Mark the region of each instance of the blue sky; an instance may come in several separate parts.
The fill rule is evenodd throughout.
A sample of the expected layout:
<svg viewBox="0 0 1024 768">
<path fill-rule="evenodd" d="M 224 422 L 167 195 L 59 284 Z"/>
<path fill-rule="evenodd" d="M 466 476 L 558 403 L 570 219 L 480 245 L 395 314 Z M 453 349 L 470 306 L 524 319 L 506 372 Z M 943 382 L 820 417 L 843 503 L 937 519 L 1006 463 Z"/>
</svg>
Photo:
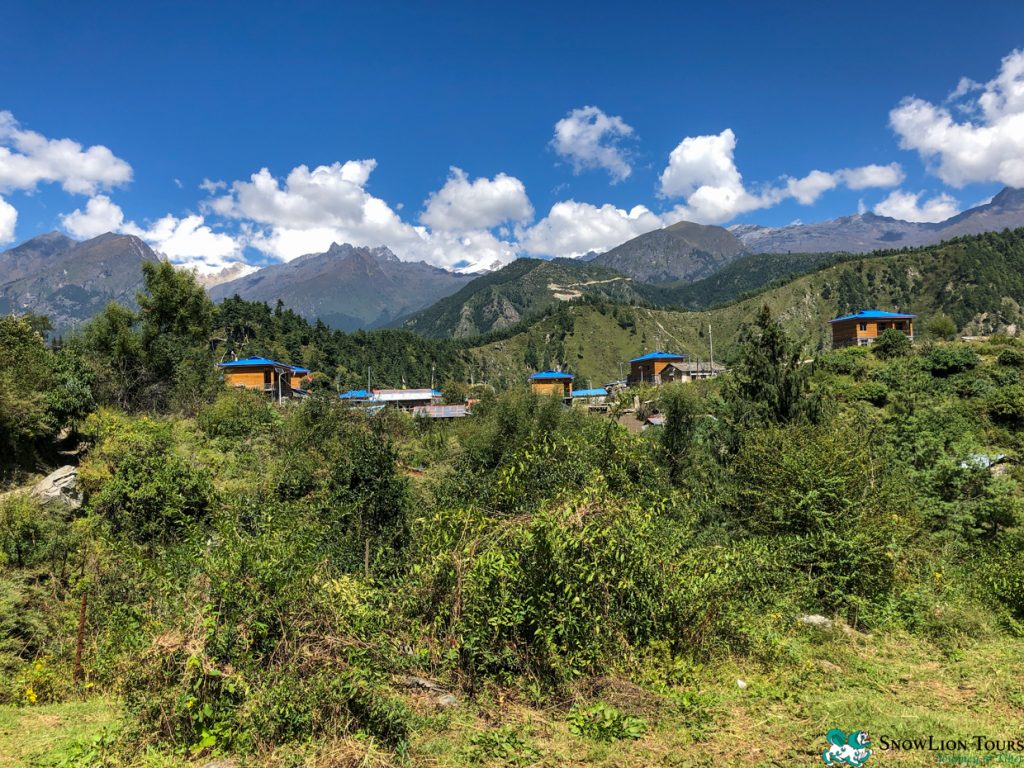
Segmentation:
<svg viewBox="0 0 1024 768">
<path fill-rule="evenodd" d="M 521 255 L 579 255 L 683 218 L 713 223 L 817 221 L 867 210 L 923 220 L 940 219 L 985 199 L 1007 183 L 1024 187 L 1024 4 L 1017 2 L 963 3 L 559 3 L 296 3 L 199 3 L 104 4 L 8 2 L 0 31 L 0 215 L 0 242 L 12 243 L 58 227 L 81 238 L 109 229 L 137 234 L 178 262 L 212 272 L 238 261 L 262 264 L 325 248 L 333 240 L 388 245 L 403 258 L 422 258 L 443 266 L 486 265 Z"/>
</svg>

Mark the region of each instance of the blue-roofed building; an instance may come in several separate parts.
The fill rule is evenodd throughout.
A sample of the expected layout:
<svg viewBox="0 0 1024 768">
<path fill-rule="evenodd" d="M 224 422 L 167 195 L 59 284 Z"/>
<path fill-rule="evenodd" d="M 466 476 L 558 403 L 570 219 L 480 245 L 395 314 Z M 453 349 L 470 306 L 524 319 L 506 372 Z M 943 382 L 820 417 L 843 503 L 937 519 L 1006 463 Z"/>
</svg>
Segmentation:
<svg viewBox="0 0 1024 768">
<path fill-rule="evenodd" d="M 835 318 L 829 321 L 832 333 L 832 345 L 834 349 L 850 346 L 867 346 L 874 342 L 881 333 L 890 329 L 905 333 L 912 341 L 914 337 L 913 326 L 914 314 L 891 312 L 874 309 L 868 309 Z"/>
<path fill-rule="evenodd" d="M 605 388 L 590 388 L 586 389 L 573 390 L 571 394 L 573 407 L 584 407 L 593 412 L 602 412 L 607 411 L 608 407 L 606 401 L 609 394 Z"/>
<path fill-rule="evenodd" d="M 293 395 L 292 378 L 294 370 L 293 366 L 266 358 L 254 356 L 248 358 L 220 363 L 218 367 L 223 373 L 227 386 L 259 390 L 279 400 Z"/>
<path fill-rule="evenodd" d="M 568 400 L 572 394 L 572 384 L 574 376 L 568 373 L 556 371 L 543 371 L 532 374 L 528 379 L 533 392 L 540 395 L 556 395 Z"/>
<path fill-rule="evenodd" d="M 658 351 L 654 351 L 630 360 L 630 373 L 627 381 L 631 386 L 643 383 L 658 385 L 662 383 L 661 375 L 666 366 L 673 363 L 683 363 L 689 359 L 689 355 Z"/>
</svg>

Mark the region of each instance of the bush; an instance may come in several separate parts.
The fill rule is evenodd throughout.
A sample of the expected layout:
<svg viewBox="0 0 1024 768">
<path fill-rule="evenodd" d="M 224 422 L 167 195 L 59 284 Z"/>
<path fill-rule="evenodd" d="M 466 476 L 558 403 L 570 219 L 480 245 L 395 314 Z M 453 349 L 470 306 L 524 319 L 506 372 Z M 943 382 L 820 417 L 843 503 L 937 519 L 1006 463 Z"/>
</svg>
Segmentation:
<svg viewBox="0 0 1024 768">
<path fill-rule="evenodd" d="M 261 392 L 245 389 L 231 389 L 221 393 L 214 402 L 201 411 L 197 418 L 198 425 L 208 436 L 245 439 L 270 432 L 271 428 L 281 423 L 281 418 L 277 410 Z"/>
<path fill-rule="evenodd" d="M 24 568 L 35 564 L 40 555 L 46 551 L 51 543 L 51 534 L 48 515 L 24 493 L 15 493 L 0 499 L 0 566 L 5 565 L 17 568 Z"/>
<path fill-rule="evenodd" d="M 1000 365 L 1016 368 L 1024 368 L 1024 351 L 1014 348 L 1008 348 L 1003 350 L 998 354 L 997 361 Z"/>
<path fill-rule="evenodd" d="M 93 420 L 92 427 L 102 435 L 100 443 L 80 470 L 86 507 L 109 523 L 114 534 L 123 534 L 135 542 L 144 544 L 167 543 L 177 539 L 191 526 L 206 519 L 210 510 L 213 491 L 209 472 L 180 453 L 171 424 L 144 418 L 131 422 L 115 418 Z"/>
<path fill-rule="evenodd" d="M 872 353 L 881 359 L 888 359 L 907 356 L 911 349 L 911 340 L 907 335 L 900 331 L 893 329 L 886 329 L 877 338 L 871 346 Z"/>
<path fill-rule="evenodd" d="M 998 388 L 989 395 L 986 405 L 986 410 L 993 421 L 1010 425 L 1017 425 L 1024 424 L 1024 385 L 1017 384 L 1012 386 Z"/>
<path fill-rule="evenodd" d="M 943 377 L 973 369 L 977 364 L 977 355 L 968 347 L 961 345 L 944 345 L 931 348 L 921 359 L 923 367 L 934 376 Z"/>
<path fill-rule="evenodd" d="M 851 396 L 855 399 L 866 401 L 876 406 L 881 407 L 888 403 L 889 393 L 888 387 L 882 381 L 865 381 L 853 387 L 851 391 Z"/>
</svg>

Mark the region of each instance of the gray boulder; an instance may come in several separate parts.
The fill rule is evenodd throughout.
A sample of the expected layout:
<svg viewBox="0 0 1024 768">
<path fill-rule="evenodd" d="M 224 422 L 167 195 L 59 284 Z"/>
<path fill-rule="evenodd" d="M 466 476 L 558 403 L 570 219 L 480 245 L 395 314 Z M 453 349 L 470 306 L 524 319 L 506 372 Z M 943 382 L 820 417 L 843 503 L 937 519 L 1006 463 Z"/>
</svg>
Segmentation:
<svg viewBox="0 0 1024 768">
<path fill-rule="evenodd" d="M 67 465 L 59 468 L 37 483 L 30 491 L 30 497 L 40 504 L 44 505 L 53 503 L 58 504 L 69 510 L 78 510 L 82 505 L 82 500 L 77 481 L 77 467 Z"/>
</svg>

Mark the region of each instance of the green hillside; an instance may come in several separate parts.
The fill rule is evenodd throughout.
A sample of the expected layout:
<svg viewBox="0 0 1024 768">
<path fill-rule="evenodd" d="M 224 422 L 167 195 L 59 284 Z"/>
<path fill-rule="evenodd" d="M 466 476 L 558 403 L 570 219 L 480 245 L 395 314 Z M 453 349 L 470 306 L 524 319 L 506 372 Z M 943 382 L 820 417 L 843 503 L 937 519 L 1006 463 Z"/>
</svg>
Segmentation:
<svg viewBox="0 0 1024 768">
<path fill-rule="evenodd" d="M 940 313 L 950 316 L 963 334 L 974 335 L 1003 330 L 1015 332 L 1024 320 L 1024 229 L 957 239 L 941 245 L 846 261 L 822 269 L 740 301 L 711 310 L 687 312 L 612 305 L 572 305 L 511 337 L 473 349 L 482 377 L 499 386 L 521 380 L 529 370 L 559 365 L 596 385 L 619 377 L 619 363 L 656 348 L 684 351 L 702 359 L 709 354 L 708 325 L 712 328 L 716 360 L 728 361 L 742 325 L 751 319 L 759 306 L 766 304 L 789 332 L 803 341 L 810 352 L 824 347 L 828 341 L 828 320 L 844 312 L 867 307 L 897 308 L 919 314 L 919 330 L 931 317 Z"/>
<path fill-rule="evenodd" d="M 408 318 L 401 326 L 426 336 L 466 338 L 507 329 L 558 304 L 585 297 L 594 297 L 619 302 L 643 302 L 644 298 L 631 279 L 609 269 L 588 263 L 565 259 L 552 260 L 518 259 L 498 271 L 479 277 L 451 296 L 441 300 L 429 308 Z"/>
<path fill-rule="evenodd" d="M 824 253 L 800 253 L 794 254 L 760 253 L 746 256 L 732 262 L 717 272 L 699 281 L 643 286 L 639 289 L 651 303 L 661 306 L 672 306 L 690 309 L 704 309 L 730 302 L 747 294 L 761 291 L 777 283 L 785 282 L 795 277 L 853 257 L 848 254 Z"/>
</svg>

